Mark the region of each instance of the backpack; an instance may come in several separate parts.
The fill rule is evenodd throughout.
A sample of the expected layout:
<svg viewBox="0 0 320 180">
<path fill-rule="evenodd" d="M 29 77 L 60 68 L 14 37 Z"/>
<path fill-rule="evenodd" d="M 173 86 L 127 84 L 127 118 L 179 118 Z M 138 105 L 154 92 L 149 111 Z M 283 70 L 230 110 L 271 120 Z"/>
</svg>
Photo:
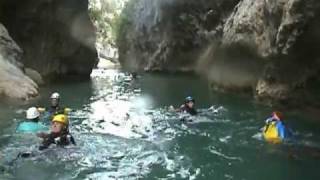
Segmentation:
<svg viewBox="0 0 320 180">
<path fill-rule="evenodd" d="M 281 141 L 281 139 L 278 132 L 277 123 L 276 121 L 273 121 L 268 123 L 264 126 L 263 131 L 263 136 L 266 141 L 273 143 L 280 143 Z"/>
</svg>

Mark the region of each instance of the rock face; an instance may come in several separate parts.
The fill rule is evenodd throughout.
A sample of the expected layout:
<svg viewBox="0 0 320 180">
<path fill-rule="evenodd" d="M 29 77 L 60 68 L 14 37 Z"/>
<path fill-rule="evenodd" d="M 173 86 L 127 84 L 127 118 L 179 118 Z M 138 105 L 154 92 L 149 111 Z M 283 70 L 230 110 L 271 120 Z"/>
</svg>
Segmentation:
<svg viewBox="0 0 320 180">
<path fill-rule="evenodd" d="M 38 95 L 38 85 L 22 72 L 22 64 L 18 62 L 20 61 L 22 55 L 22 51 L 9 35 L 7 31 L 1 23 L 0 25 L 0 95 L 10 97 L 12 98 L 25 99 Z"/>
<path fill-rule="evenodd" d="M 118 36 L 119 55 L 119 59 L 124 67 L 132 69 L 157 70 L 167 70 L 171 71 L 182 70 L 189 70 L 193 68 L 199 55 L 202 51 L 203 47 L 207 45 L 210 38 L 205 37 L 212 36 L 218 32 L 210 32 L 219 25 L 222 19 L 224 19 L 236 4 L 238 0 L 219 0 L 215 1 L 199 0 L 156 0 L 152 1 L 144 0 L 137 1 L 130 1 L 124 11 L 122 17 L 122 22 Z"/>
<path fill-rule="evenodd" d="M 26 67 L 29 67 L 37 71 L 43 76 L 47 78 L 54 78 L 58 76 L 71 75 L 84 76 L 88 77 L 93 67 L 97 62 L 97 54 L 95 48 L 95 30 L 88 15 L 88 0 L 27 0 L 23 1 L 17 0 L 2 0 L 0 3 L 0 19 L 9 31 L 12 37 L 24 51 L 22 62 Z"/>
<path fill-rule="evenodd" d="M 265 64 L 263 72 L 259 76 L 257 84 L 255 83 L 256 95 L 259 99 L 276 100 L 284 102 L 295 99 L 300 96 L 306 97 L 301 90 L 305 87 L 308 80 L 309 79 L 318 75 L 320 68 L 319 60 L 320 56 L 317 52 L 320 50 L 320 36 L 316 33 L 320 28 L 319 14 L 320 6 L 320 1 L 285 0 L 277 1 L 270 0 L 268 1 L 258 1 L 244 0 L 238 4 L 234 11 L 226 22 L 223 30 L 222 45 L 226 48 L 236 45 L 240 45 L 264 60 Z"/>
<path fill-rule="evenodd" d="M 316 0 L 196 0 L 131 0 L 123 13 L 122 20 L 118 37 L 119 57 L 123 67 L 136 70 L 150 70 L 173 71 L 190 70 L 204 73 L 217 87 L 225 89 L 252 89 L 257 99 L 287 103 L 303 95 L 310 79 L 318 76 L 320 71 L 320 34 L 320 1 Z"/>
<path fill-rule="evenodd" d="M 25 68 L 24 70 L 25 74 L 29 77 L 35 82 L 39 85 L 40 85 L 40 86 L 44 84 L 44 81 L 42 77 L 38 72 L 34 70 L 29 68 Z"/>
</svg>

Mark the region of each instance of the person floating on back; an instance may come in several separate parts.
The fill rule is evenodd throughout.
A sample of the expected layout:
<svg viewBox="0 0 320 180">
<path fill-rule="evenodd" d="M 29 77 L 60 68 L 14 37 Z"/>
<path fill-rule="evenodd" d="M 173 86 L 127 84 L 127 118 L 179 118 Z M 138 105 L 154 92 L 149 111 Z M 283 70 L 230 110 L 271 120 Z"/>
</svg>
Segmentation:
<svg viewBox="0 0 320 180">
<path fill-rule="evenodd" d="M 69 124 L 68 117 L 64 114 L 58 114 L 60 115 L 55 115 L 52 121 L 50 134 L 42 133 L 37 134 L 37 136 L 43 139 L 43 141 L 40 147 L 39 146 L 39 150 L 43 150 L 48 148 L 51 144 L 55 144 L 58 146 L 66 146 L 71 144 L 76 145 L 75 141 L 71 134 L 69 132 Z"/>
<path fill-rule="evenodd" d="M 275 143 L 275 144 L 290 140 L 290 139 L 292 135 L 291 130 L 284 124 L 283 119 L 283 114 L 280 112 L 276 111 L 272 113 L 271 117 L 267 118 L 265 122 L 266 123 L 264 127 L 263 128 L 263 135 L 264 139 L 268 142 Z"/>
<path fill-rule="evenodd" d="M 60 105 L 60 94 L 56 92 L 54 93 L 50 96 L 50 107 L 48 108 L 41 108 L 41 107 L 37 109 L 41 112 L 48 112 L 52 119 L 54 115 L 61 114 L 65 114 L 67 115 L 71 110 L 69 108 L 65 108 Z"/>
<path fill-rule="evenodd" d="M 40 116 L 40 114 L 36 107 L 30 107 L 26 112 L 26 120 L 20 123 L 17 128 L 16 131 L 20 133 L 35 133 L 43 131 L 48 131 L 48 129 L 46 126 L 39 122 Z"/>
<path fill-rule="evenodd" d="M 189 96 L 185 98 L 185 100 L 184 104 L 181 105 L 180 108 L 179 108 L 175 110 L 173 106 L 170 106 L 170 109 L 174 111 L 179 112 L 189 113 L 191 115 L 197 115 L 197 112 L 195 108 L 195 99 L 193 97 Z"/>
</svg>

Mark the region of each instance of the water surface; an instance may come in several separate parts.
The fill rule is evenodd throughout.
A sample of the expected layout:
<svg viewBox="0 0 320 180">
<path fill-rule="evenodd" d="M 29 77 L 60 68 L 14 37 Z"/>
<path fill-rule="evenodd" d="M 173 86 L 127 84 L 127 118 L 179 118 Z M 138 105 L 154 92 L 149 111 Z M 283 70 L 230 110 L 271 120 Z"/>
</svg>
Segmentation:
<svg viewBox="0 0 320 180">
<path fill-rule="evenodd" d="M 292 128 L 297 136 L 296 145 L 273 145 L 265 143 L 260 136 L 259 130 L 263 124 L 263 119 L 269 114 L 272 109 L 255 103 L 249 96 L 234 94 L 212 92 L 205 80 L 191 75 L 183 75 L 145 74 L 133 79 L 129 74 L 116 70 L 97 70 L 90 81 L 71 81 L 67 83 L 58 83 L 42 88 L 41 92 L 42 96 L 37 99 L 23 105 L 6 102 L 0 103 L 0 168 L 1 172 L 0 179 L 24 179 L 28 180 L 41 179 L 51 180 L 55 179 L 241 179 L 245 180 L 296 179 L 319 179 L 318 167 L 320 154 L 318 149 L 320 140 L 319 125 L 304 119 L 302 115 L 297 112 L 286 112 L 287 122 Z M 23 135 L 14 133 L 17 123 L 23 119 L 23 110 L 32 105 L 43 106 L 48 104 L 48 96 L 55 91 L 60 91 L 64 105 L 73 109 L 70 115 L 71 123 L 71 131 L 77 142 L 76 147 L 61 148 L 53 147 L 42 152 L 37 150 L 40 140 L 33 135 Z M 195 117 L 189 117 L 183 114 L 172 113 L 167 110 L 169 105 L 179 106 L 187 94 L 196 97 L 196 104 L 201 114 Z M 20 152 L 32 152 L 32 156 L 28 158 L 16 158 Z M 182 122 L 183 117 L 188 122 Z"/>
</svg>

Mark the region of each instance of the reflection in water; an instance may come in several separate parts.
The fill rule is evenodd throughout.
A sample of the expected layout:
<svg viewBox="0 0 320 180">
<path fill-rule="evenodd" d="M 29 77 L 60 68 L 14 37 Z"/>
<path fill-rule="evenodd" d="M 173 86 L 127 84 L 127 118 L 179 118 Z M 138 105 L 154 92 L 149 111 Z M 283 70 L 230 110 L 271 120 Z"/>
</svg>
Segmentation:
<svg viewBox="0 0 320 180">
<path fill-rule="evenodd" d="M 258 119 L 262 119 L 265 109 L 253 105 L 244 101 L 240 104 L 237 98 L 234 102 L 225 95 L 213 95 L 214 103 L 210 103 L 204 90 L 195 92 L 203 104 L 197 103 L 201 115 L 193 117 L 183 114 L 178 114 L 167 111 L 167 107 L 172 103 L 179 104 L 180 96 L 176 97 L 168 92 L 168 86 L 174 91 L 179 91 L 184 88 L 182 85 L 185 79 L 163 77 L 156 75 L 133 79 L 130 75 L 114 70 L 98 70 L 93 72 L 91 84 L 92 90 L 89 101 L 82 97 L 84 99 L 70 115 L 71 125 L 71 131 L 77 142 L 77 146 L 72 146 L 65 148 L 53 147 L 43 151 L 36 150 L 40 140 L 32 135 L 24 135 L 14 134 L 14 124 L 1 133 L 0 140 L 2 148 L 0 152 L 0 172 L 0 179 L 22 179 L 26 180 L 43 179 L 49 180 L 54 179 L 173 179 L 298 179 L 318 176 L 315 169 L 319 165 L 318 161 L 307 159 L 300 155 L 299 159 L 301 164 L 294 163 L 288 154 L 288 149 L 264 143 L 260 137 L 259 130 L 262 124 Z M 313 142 L 317 147 L 318 132 L 310 132 L 303 136 L 301 142 Z M 78 95 L 72 86 L 69 91 L 65 88 L 61 94 L 68 94 L 75 97 Z M 198 82 L 188 78 L 188 87 L 192 83 L 198 88 L 204 88 Z M 28 153 L 27 158 L 17 157 L 19 153 Z M 71 103 L 80 102 L 76 98 L 72 101 L 66 97 Z M 293 174 L 288 174 L 284 169 L 290 171 L 295 170 Z M 262 177 L 260 173 L 273 172 Z M 87 87 L 89 84 L 81 84 L 80 88 Z"/>
<path fill-rule="evenodd" d="M 140 96 L 140 89 L 133 87 L 134 83 L 132 78 L 116 71 L 100 71 L 98 70 L 92 74 L 92 78 L 99 78 L 106 76 L 106 80 L 103 84 L 101 79 L 93 79 L 93 89 L 95 89 L 95 96 L 100 98 L 94 98 L 95 100 L 86 108 L 90 111 L 88 119 L 82 122 L 83 127 L 88 128 L 95 133 L 106 133 L 127 138 L 134 138 L 143 137 L 146 133 L 150 131 L 152 123 L 151 118 L 144 114 L 152 102 L 147 96 Z"/>
</svg>

